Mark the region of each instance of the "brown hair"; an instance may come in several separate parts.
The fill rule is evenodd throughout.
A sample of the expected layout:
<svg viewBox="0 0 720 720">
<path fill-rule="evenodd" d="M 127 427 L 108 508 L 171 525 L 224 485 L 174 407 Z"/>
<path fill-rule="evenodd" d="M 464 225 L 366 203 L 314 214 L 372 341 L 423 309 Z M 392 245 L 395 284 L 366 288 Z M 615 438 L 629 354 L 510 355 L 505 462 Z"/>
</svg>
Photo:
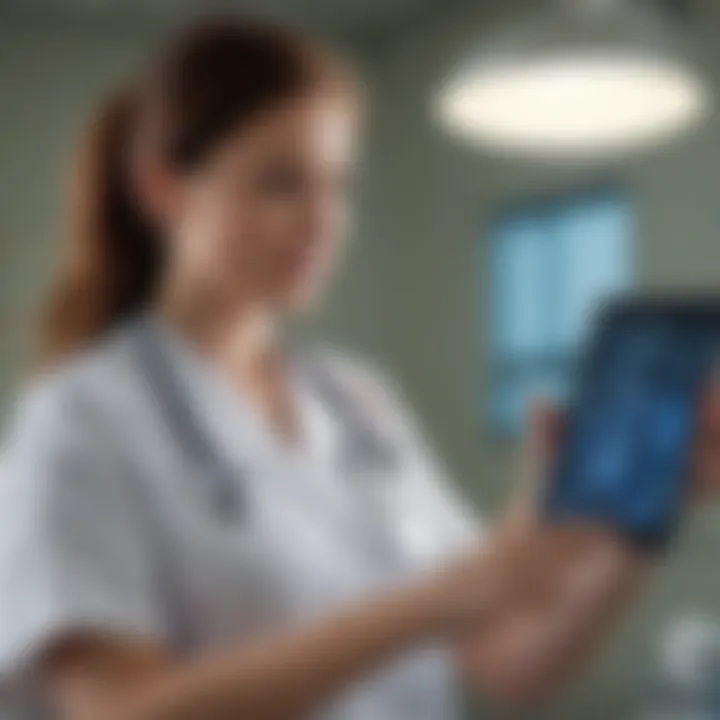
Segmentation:
<svg viewBox="0 0 720 720">
<path fill-rule="evenodd" d="M 41 330 L 41 361 L 53 362 L 92 342 L 152 299 L 162 268 L 161 241 L 133 197 L 128 176 L 130 150 L 136 142 L 148 142 L 163 161 L 181 170 L 192 168 L 235 129 L 276 104 L 315 91 L 320 86 L 347 80 L 336 62 L 312 44 L 278 28 L 232 17 L 209 19 L 190 27 L 173 39 L 141 78 L 112 97 L 95 117 L 81 147 L 77 171 L 68 260 L 55 285 Z"/>
</svg>

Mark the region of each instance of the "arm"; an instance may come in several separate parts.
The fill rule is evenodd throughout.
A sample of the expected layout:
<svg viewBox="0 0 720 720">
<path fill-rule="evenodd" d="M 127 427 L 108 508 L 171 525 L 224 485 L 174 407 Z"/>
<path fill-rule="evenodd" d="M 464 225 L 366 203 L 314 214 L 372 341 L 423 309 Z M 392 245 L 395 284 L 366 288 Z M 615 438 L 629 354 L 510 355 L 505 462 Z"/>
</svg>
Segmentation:
<svg viewBox="0 0 720 720">
<path fill-rule="evenodd" d="M 618 617 L 639 591 L 652 565 L 651 559 L 610 529 L 579 524 L 558 530 L 556 541 L 561 547 L 550 547 L 543 553 L 538 550 L 533 568 L 544 575 L 552 591 L 542 603 L 528 593 L 528 588 L 509 599 L 502 617 L 490 627 L 479 628 L 458 642 L 455 649 L 459 668 L 468 681 L 502 704 L 527 705 L 552 695 L 579 669 L 608 634 Z M 537 534 L 539 521 L 536 517 L 542 478 L 554 454 L 560 434 L 560 418 L 551 410 L 536 407 L 530 419 L 530 429 L 522 453 L 520 475 L 528 481 L 526 487 L 511 508 L 511 516 L 505 526 L 521 547 Z M 697 444 L 701 454 L 708 443 L 703 440 Z"/>
<path fill-rule="evenodd" d="M 112 720 L 209 720 L 249 716 L 256 720 L 295 720 L 321 708 L 363 676 L 423 641 L 453 637 L 467 672 L 498 699 L 512 702 L 541 682 L 559 678 L 578 651 L 590 647 L 642 573 L 643 563 L 608 533 L 584 528 L 552 529 L 537 525 L 523 533 L 498 531 L 484 549 L 430 575 L 417 584 L 360 603 L 303 628 L 193 661 L 181 662 L 155 646 L 124 640 L 74 637 L 58 645 L 47 656 L 43 672 L 68 717 L 77 720 L 105 718 Z M 592 572 L 579 572 L 584 563 L 591 562 Z M 472 641 L 467 641 L 467 628 L 473 627 Z"/>
<path fill-rule="evenodd" d="M 124 639 L 73 638 L 62 644 L 49 654 L 45 667 L 45 673 L 68 717 L 79 720 L 102 717 L 117 720 L 186 720 L 234 717 L 251 717 L 260 720 L 278 720 L 303 717 L 332 698 L 348 684 L 387 658 L 436 631 L 441 617 L 440 609 L 428 587 L 417 587 L 360 606 L 297 632 L 247 644 L 229 651 L 187 662 L 177 661 L 158 646 L 129 642 Z"/>
<path fill-rule="evenodd" d="M 509 586 L 528 574 L 521 569 L 523 554 L 513 549 L 515 565 L 505 562 L 506 548 L 496 545 L 437 572 L 417 584 L 359 604 L 297 631 L 248 643 L 233 650 L 188 662 L 175 660 L 157 646 L 130 640 L 74 636 L 55 646 L 43 664 L 46 679 L 69 719 L 109 718 L 113 720 L 208 720 L 231 717 L 251 717 L 255 720 L 294 720 L 322 707 L 353 682 L 419 642 L 455 633 L 470 617 L 475 625 L 486 623 L 505 604 Z"/>
<path fill-rule="evenodd" d="M 650 561 L 618 538 L 603 530 L 578 529 L 573 548 L 564 560 L 557 553 L 554 558 L 537 559 L 545 571 L 555 577 L 553 591 L 545 603 L 537 603 L 530 597 L 517 596 L 507 607 L 503 616 L 490 628 L 481 628 L 457 644 L 456 650 L 459 666 L 470 683 L 501 704 L 524 705 L 542 700 L 557 691 L 582 665 L 607 635 L 621 612 L 638 592 L 650 567 Z"/>
</svg>

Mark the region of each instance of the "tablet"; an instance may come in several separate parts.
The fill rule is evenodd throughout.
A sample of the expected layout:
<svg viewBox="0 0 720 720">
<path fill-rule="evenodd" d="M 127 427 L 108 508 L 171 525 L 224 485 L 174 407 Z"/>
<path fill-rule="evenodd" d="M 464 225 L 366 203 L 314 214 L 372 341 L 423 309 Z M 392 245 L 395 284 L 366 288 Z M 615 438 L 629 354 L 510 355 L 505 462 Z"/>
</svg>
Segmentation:
<svg viewBox="0 0 720 720">
<path fill-rule="evenodd" d="M 720 298 L 711 300 L 654 300 L 621 302 L 605 308 L 598 318 L 595 332 L 582 367 L 578 390 L 569 414 L 549 483 L 546 508 L 551 518 L 591 520 L 611 526 L 641 545 L 652 547 L 663 546 L 671 539 L 683 501 L 699 398 L 720 358 Z"/>
</svg>

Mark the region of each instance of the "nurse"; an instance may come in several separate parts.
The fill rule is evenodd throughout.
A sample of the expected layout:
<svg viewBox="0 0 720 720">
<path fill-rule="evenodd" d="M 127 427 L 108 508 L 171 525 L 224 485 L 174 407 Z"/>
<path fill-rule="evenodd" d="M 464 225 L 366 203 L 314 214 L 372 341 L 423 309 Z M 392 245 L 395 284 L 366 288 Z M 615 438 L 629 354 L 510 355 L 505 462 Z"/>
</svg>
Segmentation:
<svg viewBox="0 0 720 720">
<path fill-rule="evenodd" d="M 593 645 L 643 576 L 649 561 L 609 530 L 586 527 L 549 528 L 533 518 L 531 504 L 519 500 L 498 526 L 484 531 L 465 513 L 387 380 L 334 350 L 295 350 L 282 340 L 283 320 L 306 307 L 324 283 L 343 231 L 359 107 L 352 83 L 334 59 L 291 34 L 235 20 L 206 22 L 180 35 L 96 120 L 80 159 L 72 246 L 44 325 L 45 369 L 18 407 L 4 458 L 0 530 L 0 664 L 5 705 L 27 719 L 60 714 L 73 720 L 295 720 L 314 716 L 342 720 L 447 720 L 454 717 L 452 676 L 456 671 L 496 701 L 529 700 L 553 688 Z M 529 475 L 539 475 L 551 446 L 552 422 L 540 422 L 530 444 Z"/>
</svg>

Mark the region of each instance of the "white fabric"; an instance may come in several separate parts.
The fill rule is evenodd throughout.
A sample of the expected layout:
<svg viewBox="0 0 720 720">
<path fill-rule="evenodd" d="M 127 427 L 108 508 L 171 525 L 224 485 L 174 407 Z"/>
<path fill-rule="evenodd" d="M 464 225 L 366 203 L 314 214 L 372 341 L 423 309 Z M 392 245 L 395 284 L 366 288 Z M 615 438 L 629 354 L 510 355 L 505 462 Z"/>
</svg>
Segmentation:
<svg viewBox="0 0 720 720">
<path fill-rule="evenodd" d="M 11 688 L 53 639 L 78 630 L 122 633 L 152 638 L 180 652 L 197 653 L 300 622 L 404 580 L 474 538 L 477 528 L 452 498 L 449 484 L 433 463 L 387 384 L 336 353 L 326 354 L 328 365 L 378 431 L 397 451 L 398 465 L 384 477 L 343 467 L 339 446 L 344 433 L 340 422 L 298 374 L 295 386 L 304 429 L 304 445 L 291 449 L 277 440 L 250 407 L 177 337 L 156 326 L 203 428 L 235 470 L 247 513 L 229 525 L 215 517 L 201 476 L 188 463 L 157 407 L 153 393 L 138 370 L 128 328 L 66 369 L 38 382 L 20 404 L 4 451 L 0 487 L 0 675 Z M 346 693 L 324 716 L 336 720 L 444 720 L 452 716 L 449 678 L 442 652 L 433 648 L 404 658 Z"/>
</svg>

